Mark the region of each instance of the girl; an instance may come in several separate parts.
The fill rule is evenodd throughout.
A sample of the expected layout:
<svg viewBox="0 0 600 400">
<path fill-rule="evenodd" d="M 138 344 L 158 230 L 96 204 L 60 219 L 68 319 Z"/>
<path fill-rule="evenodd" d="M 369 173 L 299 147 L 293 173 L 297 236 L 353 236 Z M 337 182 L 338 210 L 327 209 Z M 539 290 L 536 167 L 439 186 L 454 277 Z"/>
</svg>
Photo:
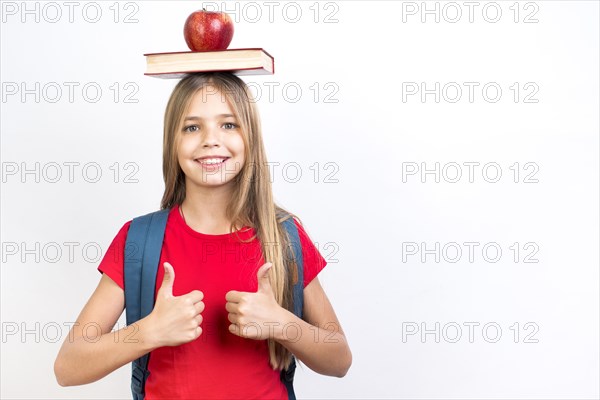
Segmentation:
<svg viewBox="0 0 600 400">
<path fill-rule="evenodd" d="M 337 317 L 316 275 L 325 267 L 326 263 L 297 218 L 293 220 L 298 229 L 304 263 L 304 320 L 294 316 L 292 290 L 294 272 L 289 274 L 284 249 L 288 248 L 287 237 L 281 225 L 283 219 L 296 217 L 274 203 L 257 108 L 246 83 L 230 72 L 190 73 L 175 86 L 167 105 L 164 119 L 163 168 L 165 189 L 160 208 L 169 210 L 156 281 L 155 306 L 148 316 L 127 327 L 111 332 L 124 309 L 123 258 L 125 241 L 131 221 L 123 224 L 97 269 L 103 274 L 98 286 L 83 309 L 58 354 L 54 368 L 57 381 L 62 386 L 80 385 L 93 382 L 149 352 L 148 377 L 145 386 L 146 399 L 168 398 L 173 399 L 251 398 L 288 399 L 287 389 L 280 379 L 280 371 L 289 365 L 292 353 L 312 370 L 325 375 L 343 377 L 351 365 L 352 355 Z M 291 324 L 297 329 L 283 329 Z"/>
</svg>

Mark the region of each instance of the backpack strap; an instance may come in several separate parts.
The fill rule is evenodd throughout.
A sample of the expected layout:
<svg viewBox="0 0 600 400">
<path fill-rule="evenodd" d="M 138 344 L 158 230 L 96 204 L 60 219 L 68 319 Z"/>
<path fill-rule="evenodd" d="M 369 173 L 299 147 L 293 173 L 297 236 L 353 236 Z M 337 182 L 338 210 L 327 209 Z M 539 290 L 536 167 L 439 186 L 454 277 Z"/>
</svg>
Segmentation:
<svg viewBox="0 0 600 400">
<path fill-rule="evenodd" d="M 283 222 L 285 228 L 288 234 L 292 248 L 298 271 L 298 279 L 296 283 L 293 287 L 294 309 L 294 313 L 297 317 L 302 319 L 303 315 L 303 292 L 304 288 L 303 283 L 304 282 L 302 249 L 297 228 L 294 221 L 293 217 L 291 217 Z M 296 367 L 296 363 L 294 355 L 292 355 L 291 363 L 287 369 L 281 370 L 280 377 L 287 389 L 288 395 L 288 400 L 296 400 L 295 393 L 293 387 L 293 381 Z"/>
<path fill-rule="evenodd" d="M 133 219 L 130 225 L 125 245 L 124 272 L 125 304 L 127 326 L 149 315 L 154 305 L 154 297 L 157 269 L 159 261 L 169 209 L 164 209 L 159 211 L 147 214 Z M 147 368 L 150 352 L 132 362 L 132 374 L 131 387 L 134 400 L 143 400 L 145 394 L 144 387 L 149 373 Z"/>
</svg>

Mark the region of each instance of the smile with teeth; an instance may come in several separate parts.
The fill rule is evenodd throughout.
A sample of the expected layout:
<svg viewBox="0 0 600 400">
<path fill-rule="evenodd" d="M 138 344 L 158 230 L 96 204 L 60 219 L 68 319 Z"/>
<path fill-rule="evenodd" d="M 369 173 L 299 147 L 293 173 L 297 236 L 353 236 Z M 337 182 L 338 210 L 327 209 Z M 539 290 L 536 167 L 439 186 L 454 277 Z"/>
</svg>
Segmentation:
<svg viewBox="0 0 600 400">
<path fill-rule="evenodd" d="M 194 160 L 201 164 L 208 165 L 213 165 L 222 163 L 226 161 L 228 159 L 226 158 L 208 158 L 210 159 L 206 159 L 198 160 L 200 159 Z"/>
</svg>

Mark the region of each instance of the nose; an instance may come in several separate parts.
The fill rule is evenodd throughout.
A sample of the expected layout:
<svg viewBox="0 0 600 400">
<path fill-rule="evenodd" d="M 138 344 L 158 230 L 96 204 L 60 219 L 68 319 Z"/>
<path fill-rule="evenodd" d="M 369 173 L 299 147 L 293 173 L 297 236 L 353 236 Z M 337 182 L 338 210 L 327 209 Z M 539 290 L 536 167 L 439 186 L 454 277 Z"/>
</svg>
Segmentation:
<svg viewBox="0 0 600 400">
<path fill-rule="evenodd" d="M 206 147 L 211 148 L 215 146 L 218 147 L 220 142 L 217 128 L 212 126 L 207 126 L 204 131 L 204 133 L 201 137 L 201 143 L 202 147 Z"/>
</svg>

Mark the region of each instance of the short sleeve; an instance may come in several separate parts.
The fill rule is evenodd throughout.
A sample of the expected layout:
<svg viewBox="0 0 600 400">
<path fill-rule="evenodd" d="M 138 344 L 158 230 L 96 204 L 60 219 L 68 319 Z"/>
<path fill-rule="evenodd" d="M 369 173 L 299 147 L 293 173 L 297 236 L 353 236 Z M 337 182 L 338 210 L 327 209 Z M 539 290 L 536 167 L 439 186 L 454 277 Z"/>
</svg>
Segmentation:
<svg viewBox="0 0 600 400">
<path fill-rule="evenodd" d="M 297 227 L 302 249 L 303 263 L 304 287 L 306 287 L 319 273 L 327 264 L 326 260 L 322 256 L 300 223 L 294 219 L 294 221 Z"/>
<path fill-rule="evenodd" d="M 97 269 L 100 273 L 104 273 L 108 276 L 124 290 L 124 280 L 123 276 L 124 266 L 124 252 L 127 235 L 131 221 L 129 221 L 123 225 L 113 240 L 106 252 Z"/>
</svg>

